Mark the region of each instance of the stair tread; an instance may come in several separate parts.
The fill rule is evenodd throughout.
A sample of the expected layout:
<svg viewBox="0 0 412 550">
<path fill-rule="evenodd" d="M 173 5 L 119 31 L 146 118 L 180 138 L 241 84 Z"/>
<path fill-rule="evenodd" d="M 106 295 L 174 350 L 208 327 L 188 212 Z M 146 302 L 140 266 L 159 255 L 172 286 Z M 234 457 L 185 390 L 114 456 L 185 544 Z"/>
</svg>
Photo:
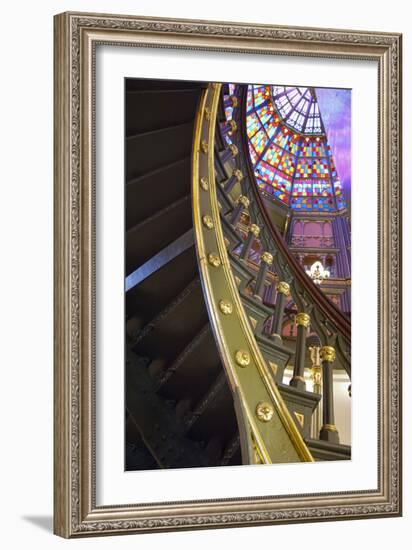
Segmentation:
<svg viewBox="0 0 412 550">
<path fill-rule="evenodd" d="M 126 184 L 126 199 L 128 207 L 126 210 L 126 230 L 130 229 L 147 218 L 154 215 L 159 211 L 190 193 L 191 179 L 190 170 L 191 164 L 189 156 L 185 158 L 142 176 Z"/>
<path fill-rule="evenodd" d="M 143 325 L 152 319 L 177 295 L 196 277 L 198 273 L 195 250 L 193 246 L 177 256 L 167 264 L 158 270 L 154 272 L 147 278 L 129 290 L 126 294 L 126 301 L 127 317 L 130 318 L 134 316 L 139 318 Z"/>
<path fill-rule="evenodd" d="M 189 121 L 181 122 L 164 127 L 156 128 L 158 129 L 149 130 L 126 136 L 126 143 L 132 142 L 138 139 L 143 139 L 147 137 L 158 136 L 172 131 L 182 127 L 189 127 L 193 126 L 193 118 Z"/>
<path fill-rule="evenodd" d="M 133 349 L 152 358 L 162 358 L 168 361 L 173 361 L 195 336 L 208 319 L 206 310 L 203 301 L 203 295 L 199 279 L 196 278 L 158 315 L 142 329 L 133 342 Z"/>
<path fill-rule="evenodd" d="M 192 228 L 192 215 L 190 206 L 191 198 L 190 194 L 187 195 L 168 205 L 126 232 L 126 274 L 127 276 L 140 267 L 152 257 L 185 233 Z"/>
<path fill-rule="evenodd" d="M 128 115 L 126 119 L 126 136 L 167 127 L 181 123 L 193 121 L 194 115 L 198 102 L 200 93 L 200 89 L 195 89 L 159 91 L 158 93 L 138 91 L 138 92 L 126 92 L 126 107 Z"/>
<path fill-rule="evenodd" d="M 126 181 L 129 181 L 147 173 L 153 171 L 161 165 L 166 165 L 172 163 L 190 155 L 193 137 L 193 122 L 187 122 L 183 124 L 174 125 L 169 127 L 137 134 L 132 136 L 128 136 L 125 141 L 126 149 Z"/>
<path fill-rule="evenodd" d="M 145 444 L 158 463 L 160 467 L 185 467 L 207 465 L 207 460 L 201 448 L 196 443 L 185 436 L 184 428 L 177 419 L 173 407 L 156 395 L 155 388 L 143 361 L 127 348 L 126 374 L 127 378 L 126 393 L 127 410 L 136 424 Z"/>
<path fill-rule="evenodd" d="M 214 338 L 209 322 L 207 322 L 193 339 L 183 350 L 178 356 L 161 374 L 158 378 L 159 389 L 163 395 L 175 399 L 182 399 L 187 388 L 191 387 L 191 394 L 193 402 L 197 402 L 201 397 L 203 392 L 203 388 L 210 386 L 216 377 L 223 369 L 215 343 Z"/>
<path fill-rule="evenodd" d="M 162 172 L 174 167 L 175 166 L 185 162 L 191 162 L 190 154 L 182 158 L 161 166 L 159 166 L 148 172 L 130 180 L 126 182 L 126 186 L 132 186 L 138 184 L 155 175 Z"/>
</svg>

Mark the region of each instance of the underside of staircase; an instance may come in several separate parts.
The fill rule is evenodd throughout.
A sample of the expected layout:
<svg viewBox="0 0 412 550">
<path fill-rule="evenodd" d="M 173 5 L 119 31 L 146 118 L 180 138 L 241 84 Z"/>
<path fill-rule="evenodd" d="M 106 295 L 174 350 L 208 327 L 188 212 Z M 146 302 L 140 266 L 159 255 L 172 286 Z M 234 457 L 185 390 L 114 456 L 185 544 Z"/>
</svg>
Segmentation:
<svg viewBox="0 0 412 550">
<path fill-rule="evenodd" d="M 232 398 L 211 329 L 198 272 L 194 240 L 191 204 L 191 160 L 194 120 L 203 84 L 190 82 L 181 83 L 158 81 L 128 80 L 126 90 L 126 276 L 131 285 L 126 294 L 126 469 L 179 468 L 183 467 L 233 465 L 241 463 L 238 428 Z"/>
</svg>

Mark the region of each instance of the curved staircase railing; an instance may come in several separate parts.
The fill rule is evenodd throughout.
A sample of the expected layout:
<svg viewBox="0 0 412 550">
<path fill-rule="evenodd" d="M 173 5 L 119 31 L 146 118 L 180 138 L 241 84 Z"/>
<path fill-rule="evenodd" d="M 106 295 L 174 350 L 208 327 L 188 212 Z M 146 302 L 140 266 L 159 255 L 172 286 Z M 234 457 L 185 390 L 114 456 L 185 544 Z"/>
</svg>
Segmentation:
<svg viewBox="0 0 412 550">
<path fill-rule="evenodd" d="M 263 338 L 260 346 L 244 307 L 247 296 L 240 294 L 238 286 L 242 287 L 242 276 L 248 277 L 247 273 L 238 262 L 234 271 L 234 259 L 228 252 L 240 243 L 231 226 L 236 220 L 242 207 L 229 205 L 228 210 L 220 203 L 218 197 L 219 188 L 214 174 L 223 157 L 233 155 L 237 150 L 228 148 L 215 158 L 215 128 L 222 85 L 213 83 L 203 93 L 196 120 L 192 164 L 192 198 L 195 238 L 201 280 L 213 331 L 234 398 L 239 428 L 243 463 L 268 463 L 302 461 L 314 461 L 312 456 L 281 394 L 269 365 L 262 355 Z M 249 300 L 248 307 L 259 311 L 259 301 Z M 263 286 L 266 274 L 261 270 L 257 284 Z M 231 223 L 227 221 L 225 214 L 229 214 Z M 236 278 L 236 268 L 240 277 Z"/>
<path fill-rule="evenodd" d="M 237 86 L 233 95 L 224 101 L 230 104 L 232 115 L 227 121 L 221 96 L 218 113 L 219 121 L 215 138 L 215 156 L 216 190 L 219 203 L 221 225 L 231 269 L 246 319 L 272 379 L 306 443 L 317 459 L 344 459 L 350 457 L 350 446 L 340 444 L 338 431 L 335 425 L 333 380 L 335 369 L 343 367 L 350 376 L 350 323 L 307 276 L 290 253 L 267 213 L 256 184 L 249 156 L 246 132 L 245 87 Z M 293 313 L 294 337 L 286 341 L 282 329 L 286 320 L 290 320 Z M 313 374 L 313 391 L 307 391 L 307 366 Z M 285 377 L 285 369 L 293 365 L 293 375 L 289 382 Z M 307 350 L 311 356 L 309 364 Z M 209 118 L 213 113 L 206 111 Z"/>
</svg>

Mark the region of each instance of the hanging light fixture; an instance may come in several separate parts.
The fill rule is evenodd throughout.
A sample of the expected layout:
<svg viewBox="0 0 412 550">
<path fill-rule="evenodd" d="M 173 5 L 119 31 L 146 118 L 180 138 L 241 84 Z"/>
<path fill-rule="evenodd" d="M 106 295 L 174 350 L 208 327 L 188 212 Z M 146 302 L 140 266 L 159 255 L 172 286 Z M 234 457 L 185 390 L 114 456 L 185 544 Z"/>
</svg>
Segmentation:
<svg viewBox="0 0 412 550">
<path fill-rule="evenodd" d="M 312 265 L 309 270 L 306 270 L 307 275 L 310 276 L 315 284 L 320 285 L 324 280 L 329 278 L 330 276 L 330 272 L 328 269 L 324 268 L 321 262 L 317 261 L 312 264 Z"/>
</svg>

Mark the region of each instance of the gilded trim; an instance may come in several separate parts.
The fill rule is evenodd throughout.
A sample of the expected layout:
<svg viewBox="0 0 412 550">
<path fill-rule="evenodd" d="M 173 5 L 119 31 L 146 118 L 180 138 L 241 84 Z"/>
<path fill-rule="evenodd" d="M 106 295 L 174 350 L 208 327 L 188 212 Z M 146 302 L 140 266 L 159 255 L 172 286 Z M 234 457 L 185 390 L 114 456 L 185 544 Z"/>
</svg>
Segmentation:
<svg viewBox="0 0 412 550">
<path fill-rule="evenodd" d="M 214 143 L 217 111 L 221 84 L 210 85 L 202 100 L 195 126 L 192 184 L 192 203 L 194 218 L 195 237 L 204 292 L 215 336 L 232 389 L 237 388 L 242 404 L 242 411 L 246 411 L 247 418 L 238 418 L 240 430 L 246 432 L 250 424 L 251 433 L 243 440 L 253 437 L 260 449 L 260 453 L 269 462 L 285 462 L 285 458 L 289 455 L 289 461 L 314 461 L 280 394 L 253 335 L 236 286 L 225 244 L 217 198 L 214 162 Z M 257 402 L 268 402 L 276 413 L 270 423 L 280 421 L 287 434 L 287 439 L 281 445 L 270 429 L 263 430 L 256 425 L 254 410 Z M 233 304 L 233 315 L 229 318 L 223 319 L 216 314 L 219 302 L 217 298 L 224 293 Z M 214 254 L 221 259 L 223 273 L 211 271 L 203 260 L 207 255 L 210 264 L 210 249 L 219 251 Z M 211 211 L 211 217 L 215 228 L 214 232 L 206 232 L 201 222 L 201 211 Z M 206 196 L 198 192 L 199 182 L 202 177 L 206 177 L 209 182 L 210 193 Z M 199 153 L 203 143 L 208 143 L 208 154 L 207 165 Z M 261 260 L 270 263 L 273 257 L 265 251 Z M 239 201 L 243 206 L 247 206 L 249 202 L 247 198 L 240 196 Z M 207 125 L 204 117 L 205 109 L 212 114 Z M 291 442 L 292 446 L 287 450 Z"/>
</svg>

